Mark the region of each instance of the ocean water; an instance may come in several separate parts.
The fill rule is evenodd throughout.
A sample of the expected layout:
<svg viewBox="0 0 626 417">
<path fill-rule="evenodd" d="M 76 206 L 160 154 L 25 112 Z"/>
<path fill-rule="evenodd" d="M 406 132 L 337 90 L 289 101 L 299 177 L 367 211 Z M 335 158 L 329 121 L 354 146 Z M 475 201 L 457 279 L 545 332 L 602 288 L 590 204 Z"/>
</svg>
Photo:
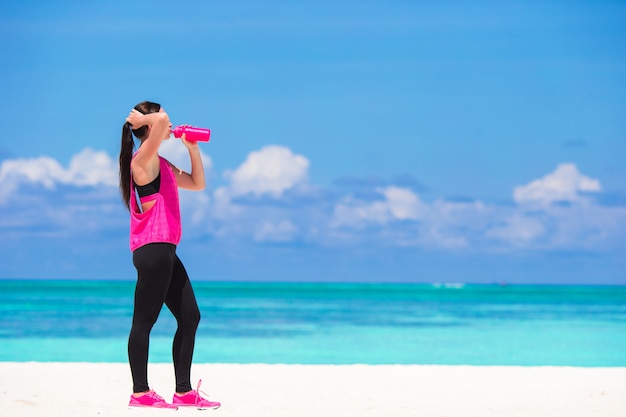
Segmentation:
<svg viewBox="0 0 626 417">
<path fill-rule="evenodd" d="M 194 282 L 194 287 L 202 315 L 196 342 L 194 362 L 337 364 L 416 364 L 617 367 L 626 366 L 626 287 L 579 286 L 373 284 L 242 283 Z M 0 361 L 54 361 L 127 362 L 126 343 L 131 322 L 134 282 L 0 280 Z M 171 362 L 171 343 L 177 324 L 165 307 L 151 335 L 150 362 Z"/>
</svg>

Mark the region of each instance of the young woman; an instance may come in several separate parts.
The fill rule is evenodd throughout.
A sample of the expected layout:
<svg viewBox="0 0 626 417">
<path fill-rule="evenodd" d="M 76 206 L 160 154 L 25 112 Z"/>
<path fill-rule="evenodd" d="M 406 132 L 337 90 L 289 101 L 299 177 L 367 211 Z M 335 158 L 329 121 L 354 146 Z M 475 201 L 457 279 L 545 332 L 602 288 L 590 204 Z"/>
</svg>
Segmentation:
<svg viewBox="0 0 626 417">
<path fill-rule="evenodd" d="M 182 233 L 178 192 L 178 187 L 191 190 L 202 190 L 205 186 L 204 170 L 197 143 L 188 141 L 183 136 L 182 141 L 188 149 L 191 162 L 191 174 L 183 172 L 157 153 L 161 143 L 170 137 L 171 124 L 167 114 L 159 104 L 146 101 L 138 104 L 129 114 L 123 127 L 120 157 L 120 187 L 123 199 L 130 212 L 130 248 L 133 254 L 133 262 L 137 272 L 133 318 L 128 345 L 128 353 L 133 383 L 133 393 L 130 398 L 129 406 L 167 408 L 176 408 L 180 406 L 192 406 L 198 408 L 217 408 L 221 403 L 209 401 L 199 395 L 200 382 L 194 391 L 191 386 L 190 375 L 196 332 L 200 318 L 200 314 L 192 287 L 184 267 L 176 253 L 176 248 Z M 164 303 L 177 319 L 178 327 L 174 338 L 172 351 L 176 382 L 175 392 L 171 405 L 149 388 L 147 376 L 149 336 Z M 139 149 L 134 153 L 134 136 L 141 141 Z"/>
</svg>

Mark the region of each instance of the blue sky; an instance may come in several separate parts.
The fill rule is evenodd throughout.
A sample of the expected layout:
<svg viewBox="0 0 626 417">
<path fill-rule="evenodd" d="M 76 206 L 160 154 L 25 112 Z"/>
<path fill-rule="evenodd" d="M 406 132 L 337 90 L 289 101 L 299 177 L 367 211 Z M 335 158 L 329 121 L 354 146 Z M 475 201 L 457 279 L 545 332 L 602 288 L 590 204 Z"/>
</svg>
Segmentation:
<svg viewBox="0 0 626 417">
<path fill-rule="evenodd" d="M 178 252 L 194 280 L 570 283 L 626 283 L 626 3 L 617 1 L 467 2 L 372 1 L 264 2 L 130 2 L 26 1 L 0 5 L 0 115 L 4 131 L 0 149 L 0 278 L 134 279 L 128 246 L 128 219 L 117 190 L 117 165 L 121 127 L 128 110 L 140 100 L 161 102 L 175 125 L 186 123 L 212 128 L 212 142 L 201 144 L 209 186 L 202 193 L 181 193 L 185 232 Z M 173 139 L 161 153 L 184 167 L 185 148 Z"/>
</svg>

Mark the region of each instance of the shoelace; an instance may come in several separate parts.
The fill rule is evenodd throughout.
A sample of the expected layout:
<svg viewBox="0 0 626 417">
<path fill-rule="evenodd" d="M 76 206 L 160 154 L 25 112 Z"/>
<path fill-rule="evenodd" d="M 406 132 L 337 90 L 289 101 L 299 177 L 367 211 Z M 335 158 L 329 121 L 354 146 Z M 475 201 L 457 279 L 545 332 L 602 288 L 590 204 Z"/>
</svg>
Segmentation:
<svg viewBox="0 0 626 417">
<path fill-rule="evenodd" d="M 151 391 L 144 395 L 148 395 L 150 398 L 164 402 L 166 401 L 159 395 L 154 391 Z"/>
<path fill-rule="evenodd" d="M 201 378 L 198 382 L 197 387 L 195 391 L 196 396 L 195 401 L 196 405 L 197 404 L 199 403 L 199 399 L 202 400 L 204 400 L 204 398 L 200 396 L 200 392 L 201 393 L 205 396 L 208 397 L 208 394 L 200 390 L 200 388 L 202 381 Z"/>
</svg>

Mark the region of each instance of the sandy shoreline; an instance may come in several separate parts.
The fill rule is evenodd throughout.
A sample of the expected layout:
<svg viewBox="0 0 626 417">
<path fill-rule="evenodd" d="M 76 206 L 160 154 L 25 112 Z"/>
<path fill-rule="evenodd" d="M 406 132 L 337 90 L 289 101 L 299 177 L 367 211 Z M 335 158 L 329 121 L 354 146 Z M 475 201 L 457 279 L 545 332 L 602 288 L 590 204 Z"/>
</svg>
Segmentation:
<svg viewBox="0 0 626 417">
<path fill-rule="evenodd" d="M 617 416 L 626 415 L 626 368 L 520 367 L 434 366 L 410 365 L 356 365 L 334 366 L 329 365 L 195 364 L 192 371 L 193 384 L 199 378 L 203 379 L 203 388 L 212 400 L 222 401 L 223 407 L 215 411 L 178 410 L 131 410 L 126 407 L 131 389 L 128 365 L 120 363 L 24 363 L 0 362 L 0 417 L 41 416 L 101 416 L 152 415 L 202 413 L 219 415 L 225 417 L 262 416 L 354 416 L 489 417 L 529 416 L 536 417 Z M 173 390 L 173 370 L 170 364 L 150 364 L 149 373 L 151 386 L 169 401 Z"/>
</svg>

